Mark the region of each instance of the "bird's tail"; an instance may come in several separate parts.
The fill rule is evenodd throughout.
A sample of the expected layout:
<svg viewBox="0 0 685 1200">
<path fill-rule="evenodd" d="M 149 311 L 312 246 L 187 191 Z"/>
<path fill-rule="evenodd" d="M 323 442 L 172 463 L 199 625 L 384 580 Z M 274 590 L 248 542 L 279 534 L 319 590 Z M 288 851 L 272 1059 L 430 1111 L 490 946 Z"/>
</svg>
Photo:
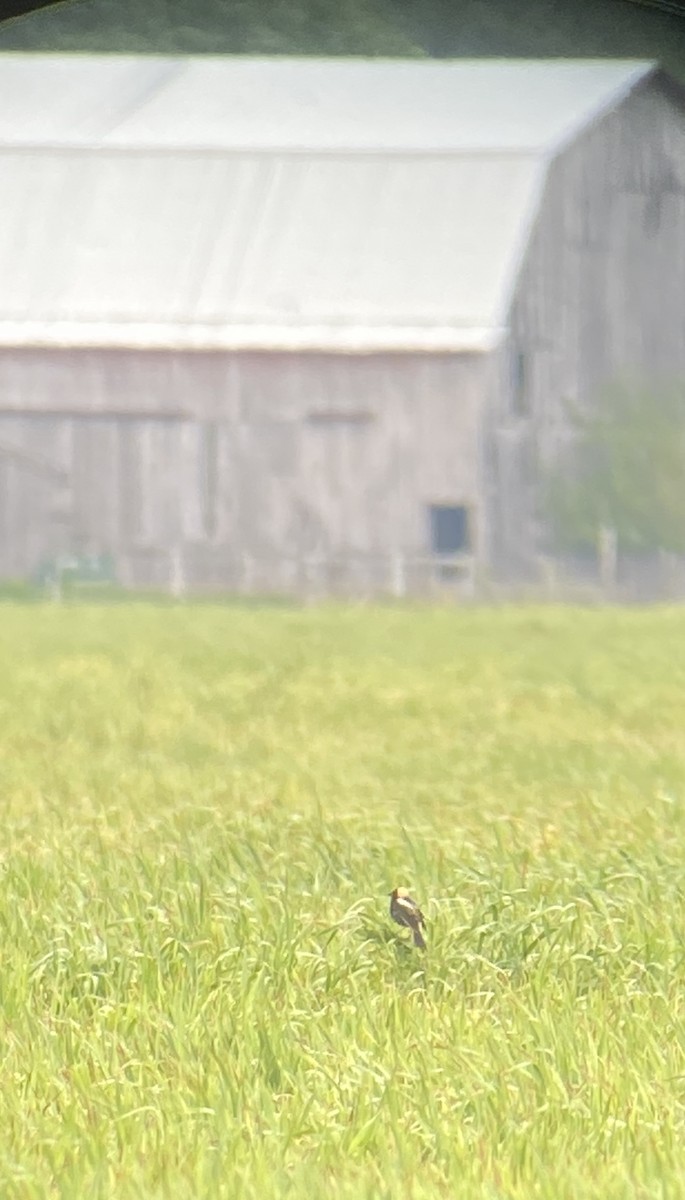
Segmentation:
<svg viewBox="0 0 685 1200">
<path fill-rule="evenodd" d="M 412 930 L 413 934 L 413 940 L 415 946 L 421 949 L 426 949 L 426 943 L 418 926 L 414 926 Z"/>
</svg>

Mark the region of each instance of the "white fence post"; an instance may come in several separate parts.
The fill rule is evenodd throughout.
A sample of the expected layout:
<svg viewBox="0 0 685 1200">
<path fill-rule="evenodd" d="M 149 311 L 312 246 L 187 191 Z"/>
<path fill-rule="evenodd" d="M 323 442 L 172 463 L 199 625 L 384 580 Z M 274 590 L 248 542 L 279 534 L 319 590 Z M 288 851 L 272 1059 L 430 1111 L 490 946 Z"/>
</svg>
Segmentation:
<svg viewBox="0 0 685 1200">
<path fill-rule="evenodd" d="M 170 556 L 170 578 L 169 583 L 171 595 L 177 598 L 182 598 L 186 593 L 186 580 L 183 550 L 180 545 L 175 545 L 171 551 Z"/>
<path fill-rule="evenodd" d="M 601 526 L 598 532 L 598 543 L 597 548 L 600 582 L 603 598 L 610 598 L 614 593 L 617 580 L 618 547 L 616 530 L 606 526 Z"/>
<path fill-rule="evenodd" d="M 550 555 L 538 555 L 538 567 L 545 595 L 548 601 L 553 601 L 557 598 L 558 592 L 558 565 L 556 560 Z"/>
<path fill-rule="evenodd" d="M 313 601 L 316 591 L 316 584 L 317 566 L 321 560 L 313 554 L 304 555 L 302 566 L 302 572 L 304 599 L 308 603 Z"/>
<path fill-rule="evenodd" d="M 54 573 L 49 581 L 48 585 L 50 598 L 54 603 L 60 603 L 62 599 L 62 571 L 60 563 L 58 559 L 55 565 Z"/>
<path fill-rule="evenodd" d="M 241 555 L 242 570 L 241 589 L 243 593 L 248 595 L 252 592 L 254 584 L 254 561 L 251 555 L 245 552 Z"/>
<path fill-rule="evenodd" d="M 400 550 L 392 555 L 390 567 L 391 569 L 391 592 L 394 597 L 399 598 L 405 598 L 407 590 L 406 557 Z"/>
</svg>

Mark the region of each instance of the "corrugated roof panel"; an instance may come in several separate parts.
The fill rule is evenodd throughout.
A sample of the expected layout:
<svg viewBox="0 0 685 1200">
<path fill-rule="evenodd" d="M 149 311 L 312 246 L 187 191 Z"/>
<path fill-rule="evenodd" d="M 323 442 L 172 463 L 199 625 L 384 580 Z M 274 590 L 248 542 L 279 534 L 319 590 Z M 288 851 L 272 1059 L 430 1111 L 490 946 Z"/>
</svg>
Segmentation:
<svg viewBox="0 0 685 1200">
<path fill-rule="evenodd" d="M 630 60 L 465 60 L 452 61 L 215 57 L 187 57 L 0 54 L 0 144 L 26 143 L 185 147 L 339 149 L 544 149 L 556 144 L 621 97 L 652 69 L 649 63 Z"/>
<path fill-rule="evenodd" d="M 361 155 L 312 157 L 241 155 L 132 155 L 54 151 L 33 154 L 4 152 L 0 165 L 0 320 L 123 323 L 292 326 L 487 326 L 497 322 L 503 288 L 541 178 L 538 158 L 458 155 L 378 158 Z"/>
</svg>

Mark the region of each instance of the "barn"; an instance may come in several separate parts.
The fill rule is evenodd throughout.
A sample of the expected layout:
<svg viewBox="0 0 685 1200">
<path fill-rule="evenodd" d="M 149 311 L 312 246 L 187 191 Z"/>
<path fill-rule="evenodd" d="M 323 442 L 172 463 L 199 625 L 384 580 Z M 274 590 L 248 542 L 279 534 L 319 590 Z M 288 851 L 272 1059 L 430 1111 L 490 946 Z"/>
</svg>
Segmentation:
<svg viewBox="0 0 685 1200">
<path fill-rule="evenodd" d="M 448 587 L 479 577 L 534 577 L 544 518 L 536 485 L 538 464 L 553 462 L 568 437 L 567 404 L 591 405 L 601 386 L 622 376 L 675 377 L 685 369 L 685 116 L 681 90 L 654 65 L 634 61 L 422 61 L 3 54 L 0 65 L 0 579 L 24 578 L 71 556 L 109 557 L 123 585 L 273 591 L 412 592 L 436 580 Z"/>
</svg>

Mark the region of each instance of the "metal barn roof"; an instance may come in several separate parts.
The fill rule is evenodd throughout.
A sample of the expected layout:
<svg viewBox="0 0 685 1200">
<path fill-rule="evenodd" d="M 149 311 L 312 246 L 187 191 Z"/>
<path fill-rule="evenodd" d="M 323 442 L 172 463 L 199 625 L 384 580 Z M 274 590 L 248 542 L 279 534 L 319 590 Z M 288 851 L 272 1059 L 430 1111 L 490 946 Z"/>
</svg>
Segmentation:
<svg viewBox="0 0 685 1200">
<path fill-rule="evenodd" d="M 0 344 L 348 349 L 483 349 L 497 337 L 512 280 L 533 218 L 549 158 L 564 141 L 620 100 L 653 69 L 634 62 L 416 61 L 180 58 L 4 54 L 0 64 Z"/>
<path fill-rule="evenodd" d="M 545 150 L 568 137 L 632 88 L 652 68 L 645 62 L 613 60 L 465 60 L 457 61 L 196 57 L 0 54 L 0 145 L 220 148 L 226 149 L 389 150 Z"/>
</svg>

